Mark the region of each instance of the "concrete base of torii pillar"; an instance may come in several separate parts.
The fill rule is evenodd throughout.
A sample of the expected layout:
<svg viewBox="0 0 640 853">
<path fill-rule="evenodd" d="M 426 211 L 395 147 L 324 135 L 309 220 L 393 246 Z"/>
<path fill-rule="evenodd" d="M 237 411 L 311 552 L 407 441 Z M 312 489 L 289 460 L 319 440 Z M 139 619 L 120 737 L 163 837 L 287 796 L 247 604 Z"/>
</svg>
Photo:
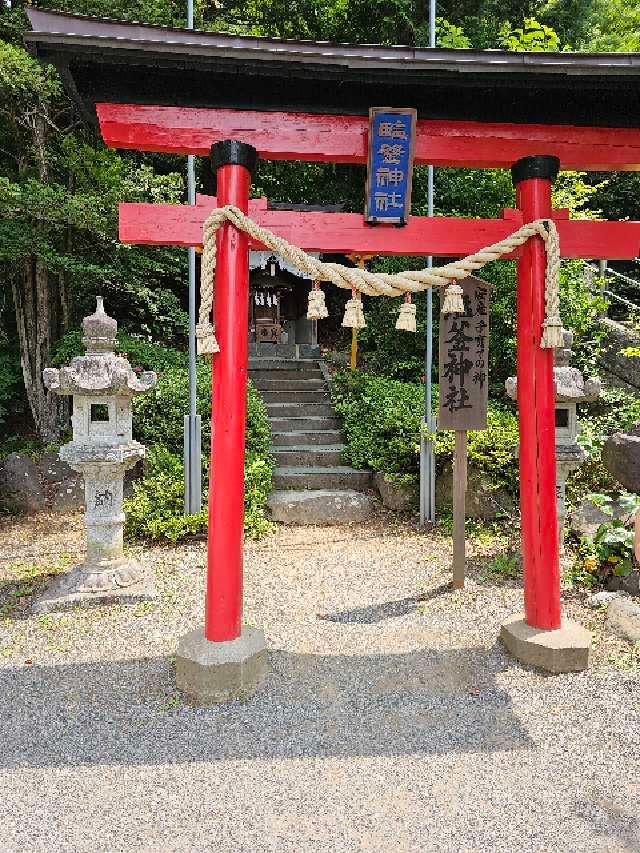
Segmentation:
<svg viewBox="0 0 640 853">
<path fill-rule="evenodd" d="M 240 636 L 230 641 L 211 642 L 205 638 L 203 628 L 198 628 L 181 637 L 176 656 L 176 680 L 178 688 L 184 692 L 194 704 L 203 705 L 245 700 L 255 693 L 265 679 L 268 668 L 268 654 L 263 631 L 253 627 L 243 626 Z"/>
<path fill-rule="evenodd" d="M 512 617 L 502 625 L 500 639 L 511 654 L 523 663 L 553 673 L 560 673 L 585 670 L 589 664 L 592 641 L 590 632 L 577 623 L 563 619 L 560 628 L 552 630 L 543 630 L 532 627 L 526 623 L 523 613 Z"/>
</svg>

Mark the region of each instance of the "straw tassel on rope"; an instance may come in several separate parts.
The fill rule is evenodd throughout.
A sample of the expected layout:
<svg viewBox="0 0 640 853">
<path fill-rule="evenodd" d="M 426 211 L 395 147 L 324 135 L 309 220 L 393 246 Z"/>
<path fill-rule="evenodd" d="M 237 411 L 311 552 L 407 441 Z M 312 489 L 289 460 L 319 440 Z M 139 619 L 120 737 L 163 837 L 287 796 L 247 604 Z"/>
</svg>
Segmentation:
<svg viewBox="0 0 640 853">
<path fill-rule="evenodd" d="M 220 351 L 213 325 L 209 322 L 203 323 L 198 323 L 196 327 L 197 349 L 198 355 L 209 357 Z"/>
<path fill-rule="evenodd" d="M 324 291 L 320 288 L 319 281 L 315 280 L 308 296 L 308 303 L 307 320 L 316 320 L 328 318 L 328 311 L 326 307 Z"/>
<path fill-rule="evenodd" d="M 464 312 L 463 289 L 454 278 L 451 283 L 444 289 L 444 297 L 441 309 L 441 313 L 446 314 L 460 314 Z"/>
<path fill-rule="evenodd" d="M 344 316 L 342 322 L 342 327 L 359 329 L 367 327 L 364 315 L 361 297 L 357 290 L 353 289 L 351 298 L 346 303 Z"/>
<path fill-rule="evenodd" d="M 400 305 L 399 315 L 395 326 L 396 330 L 412 332 L 416 332 L 416 307 L 411 300 L 411 295 L 407 293 L 405 296 L 404 302 Z"/>
</svg>

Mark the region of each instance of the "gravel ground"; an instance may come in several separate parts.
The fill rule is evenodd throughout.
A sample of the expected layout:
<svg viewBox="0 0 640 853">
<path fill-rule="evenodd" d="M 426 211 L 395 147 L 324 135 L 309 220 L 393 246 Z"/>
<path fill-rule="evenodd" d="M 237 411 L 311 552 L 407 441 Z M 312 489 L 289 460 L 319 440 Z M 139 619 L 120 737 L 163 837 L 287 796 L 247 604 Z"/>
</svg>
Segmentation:
<svg viewBox="0 0 640 853">
<path fill-rule="evenodd" d="M 549 677 L 515 664 L 495 641 L 503 618 L 521 609 L 520 583 L 485 576 L 491 556 L 505 544 L 488 537 L 476 539 L 467 590 L 455 593 L 447 587 L 450 540 L 441 535 L 418 535 L 408 525 L 382 518 L 354 529 L 285 529 L 246 548 L 246 618 L 265 629 L 271 651 L 271 674 L 263 690 L 250 702 L 203 710 L 186 705 L 174 687 L 173 658 L 178 636 L 201 623 L 205 544 L 147 549 L 144 556 L 155 568 L 161 599 L 156 605 L 118 606 L 40 617 L 30 616 L 29 603 L 51 573 L 80 558 L 81 516 L 4 524 L 0 542 L 0 852 L 17 851 L 218 851 L 222 853 L 345 851 L 506 851 L 591 853 L 640 850 L 640 674 L 632 650 L 603 633 L 602 614 L 587 609 L 579 596 L 567 597 L 566 611 L 595 631 L 595 663 L 588 673 Z"/>
</svg>

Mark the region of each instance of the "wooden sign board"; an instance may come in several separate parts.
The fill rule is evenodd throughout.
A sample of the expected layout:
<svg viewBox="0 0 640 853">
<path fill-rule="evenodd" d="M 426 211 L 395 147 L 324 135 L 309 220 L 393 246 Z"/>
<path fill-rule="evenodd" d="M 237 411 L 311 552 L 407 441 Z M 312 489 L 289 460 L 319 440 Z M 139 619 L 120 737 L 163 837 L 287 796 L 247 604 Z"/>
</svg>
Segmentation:
<svg viewBox="0 0 640 853">
<path fill-rule="evenodd" d="M 489 324 L 489 307 L 490 285 L 473 275 L 457 283 L 463 288 L 464 314 L 441 314 L 439 341 L 439 411 L 438 428 L 462 431 L 485 429 L 487 424 Z"/>
<path fill-rule="evenodd" d="M 371 108 L 369 113 L 368 166 L 366 188 L 365 221 L 371 224 L 388 223 L 398 225 L 406 225 L 410 212 L 416 126 L 416 109 Z"/>
</svg>

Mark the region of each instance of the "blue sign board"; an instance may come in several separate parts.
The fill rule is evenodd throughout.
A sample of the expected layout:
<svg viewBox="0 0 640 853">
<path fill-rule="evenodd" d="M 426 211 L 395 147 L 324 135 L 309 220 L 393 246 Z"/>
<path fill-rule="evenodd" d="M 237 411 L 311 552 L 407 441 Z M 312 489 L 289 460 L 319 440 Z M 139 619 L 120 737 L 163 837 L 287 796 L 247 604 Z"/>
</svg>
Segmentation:
<svg viewBox="0 0 640 853">
<path fill-rule="evenodd" d="M 416 121 L 416 113 L 415 109 L 371 108 L 369 112 L 369 146 L 365 217 L 365 221 L 373 224 L 384 223 L 405 225 L 409 216 L 411 207 L 411 193 Z"/>
</svg>

